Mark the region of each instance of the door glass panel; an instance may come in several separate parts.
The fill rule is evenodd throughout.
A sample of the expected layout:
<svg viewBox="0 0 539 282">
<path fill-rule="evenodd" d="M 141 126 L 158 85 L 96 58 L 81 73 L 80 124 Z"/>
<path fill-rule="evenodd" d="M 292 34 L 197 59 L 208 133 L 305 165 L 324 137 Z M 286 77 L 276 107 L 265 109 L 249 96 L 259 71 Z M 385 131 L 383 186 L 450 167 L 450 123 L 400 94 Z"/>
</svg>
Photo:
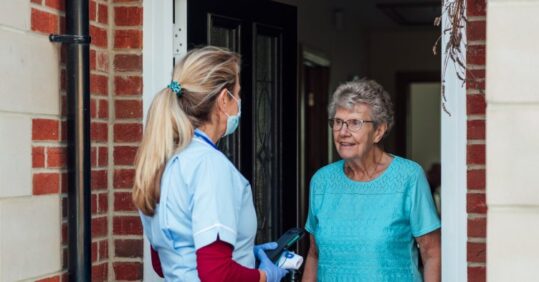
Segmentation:
<svg viewBox="0 0 539 282">
<path fill-rule="evenodd" d="M 254 159 L 254 187 L 255 206 L 257 210 L 259 229 L 257 240 L 263 242 L 276 239 L 281 230 L 277 230 L 280 223 L 279 213 L 280 209 L 280 173 L 279 169 L 280 143 L 280 116 L 278 103 L 280 99 L 280 94 L 278 74 L 279 60 L 278 37 L 257 34 L 255 40 L 255 53 L 254 108 L 254 132 L 253 141 L 255 154 Z"/>
<path fill-rule="evenodd" d="M 209 14 L 208 17 L 209 26 L 208 39 L 209 45 L 221 47 L 224 47 L 232 51 L 240 52 L 240 22 L 234 19 Z M 241 168 L 240 159 L 240 146 L 241 126 L 237 128 L 237 133 L 221 138 L 218 145 L 219 149 L 235 164 L 237 168 Z"/>
</svg>

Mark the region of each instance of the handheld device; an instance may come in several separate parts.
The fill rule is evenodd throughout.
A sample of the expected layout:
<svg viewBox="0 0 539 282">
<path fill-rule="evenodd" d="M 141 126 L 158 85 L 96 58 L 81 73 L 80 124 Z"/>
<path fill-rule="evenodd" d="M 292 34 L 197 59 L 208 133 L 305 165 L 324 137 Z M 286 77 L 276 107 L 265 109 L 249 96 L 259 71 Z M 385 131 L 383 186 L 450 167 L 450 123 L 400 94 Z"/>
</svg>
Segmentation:
<svg viewBox="0 0 539 282">
<path fill-rule="evenodd" d="M 283 252 L 284 251 L 289 248 L 305 235 L 305 230 L 301 228 L 291 228 L 284 233 L 277 241 L 278 245 L 276 249 L 272 250 L 267 250 L 266 253 L 269 259 L 274 262 L 277 262 Z"/>
</svg>

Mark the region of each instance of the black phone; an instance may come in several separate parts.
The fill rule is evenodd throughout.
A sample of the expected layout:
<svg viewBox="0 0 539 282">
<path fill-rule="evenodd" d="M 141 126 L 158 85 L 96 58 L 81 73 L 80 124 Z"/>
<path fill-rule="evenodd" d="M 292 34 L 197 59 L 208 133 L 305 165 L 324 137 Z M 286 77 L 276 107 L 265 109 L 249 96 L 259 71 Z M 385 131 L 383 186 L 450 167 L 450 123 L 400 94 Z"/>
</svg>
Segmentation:
<svg viewBox="0 0 539 282">
<path fill-rule="evenodd" d="M 276 249 L 272 250 L 267 250 L 266 253 L 269 259 L 274 262 L 277 262 L 283 252 L 289 248 L 305 235 L 305 230 L 301 228 L 291 228 L 284 233 L 277 241 L 278 245 Z"/>
</svg>

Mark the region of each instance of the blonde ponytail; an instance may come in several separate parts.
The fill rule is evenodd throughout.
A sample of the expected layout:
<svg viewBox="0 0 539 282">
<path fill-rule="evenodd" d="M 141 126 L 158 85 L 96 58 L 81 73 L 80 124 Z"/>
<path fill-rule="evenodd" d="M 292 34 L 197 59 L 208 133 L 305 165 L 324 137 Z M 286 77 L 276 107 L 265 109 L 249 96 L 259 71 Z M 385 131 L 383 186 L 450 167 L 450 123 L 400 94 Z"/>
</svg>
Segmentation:
<svg viewBox="0 0 539 282">
<path fill-rule="evenodd" d="M 209 121 L 217 95 L 224 88 L 234 87 L 238 78 L 239 68 L 239 55 L 213 46 L 193 50 L 186 54 L 176 66 L 174 71 L 173 80 L 181 84 L 182 90 L 178 95 L 168 88 L 163 89 L 155 96 L 149 109 L 144 134 L 135 161 L 135 177 L 132 195 L 134 205 L 146 215 L 153 216 L 155 209 L 160 197 L 160 181 L 165 166 L 169 158 L 183 149 L 191 142 L 194 129 Z"/>
</svg>

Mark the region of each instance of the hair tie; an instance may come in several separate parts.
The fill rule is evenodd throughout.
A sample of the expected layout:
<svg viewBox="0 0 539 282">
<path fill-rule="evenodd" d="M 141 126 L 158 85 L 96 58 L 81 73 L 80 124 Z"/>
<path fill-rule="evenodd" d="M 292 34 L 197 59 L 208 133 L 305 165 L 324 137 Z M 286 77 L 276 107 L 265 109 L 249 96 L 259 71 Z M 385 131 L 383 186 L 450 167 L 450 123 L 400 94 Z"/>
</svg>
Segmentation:
<svg viewBox="0 0 539 282">
<path fill-rule="evenodd" d="M 181 97 L 182 95 L 182 88 L 180 83 L 176 81 L 173 80 L 167 87 L 173 91 L 177 96 L 177 97 Z"/>
</svg>

